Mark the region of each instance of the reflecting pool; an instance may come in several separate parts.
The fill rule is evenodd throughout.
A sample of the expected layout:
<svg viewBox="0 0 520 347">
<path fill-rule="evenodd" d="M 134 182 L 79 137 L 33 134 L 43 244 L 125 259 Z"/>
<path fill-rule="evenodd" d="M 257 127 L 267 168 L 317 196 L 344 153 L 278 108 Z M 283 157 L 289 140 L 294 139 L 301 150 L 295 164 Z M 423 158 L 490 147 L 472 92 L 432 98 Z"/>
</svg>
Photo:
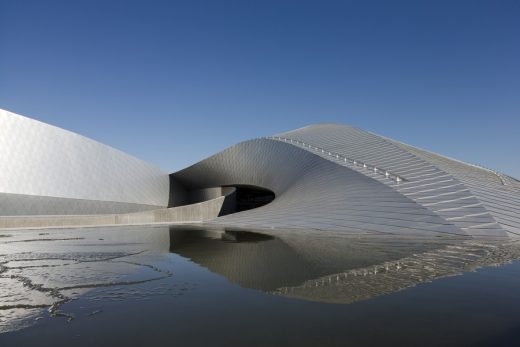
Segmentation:
<svg viewBox="0 0 520 347">
<path fill-rule="evenodd" d="M 193 346 L 355 346 L 371 345 L 516 345 L 520 338 L 520 261 L 520 247 L 515 241 L 479 240 L 456 237 L 397 237 L 393 235 L 359 235 L 349 232 L 278 230 L 226 230 L 187 226 L 181 227 L 156 226 L 152 227 L 131 227 L 0 231 L 0 346 L 47 346 L 72 343 L 76 346 L 139 346 L 162 345 Z"/>
</svg>

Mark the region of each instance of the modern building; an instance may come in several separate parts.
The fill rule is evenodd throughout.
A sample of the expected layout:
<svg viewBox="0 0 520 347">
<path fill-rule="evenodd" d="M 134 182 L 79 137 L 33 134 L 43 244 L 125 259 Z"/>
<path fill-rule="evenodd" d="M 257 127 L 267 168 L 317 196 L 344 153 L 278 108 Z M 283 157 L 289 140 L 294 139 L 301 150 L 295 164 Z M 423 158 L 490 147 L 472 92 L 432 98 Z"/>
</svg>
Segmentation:
<svg viewBox="0 0 520 347">
<path fill-rule="evenodd" d="M 170 174 L 129 155 L 74 133 L 6 111 L 0 112 L 0 227 L 23 227 L 199 222 L 226 227 L 261 229 L 325 230 L 350 233 L 416 235 L 459 235 L 505 237 L 520 236 L 520 182 L 510 176 L 413 147 L 354 127 L 334 124 L 317 124 L 273 136 L 242 142 L 178 172 Z"/>
</svg>

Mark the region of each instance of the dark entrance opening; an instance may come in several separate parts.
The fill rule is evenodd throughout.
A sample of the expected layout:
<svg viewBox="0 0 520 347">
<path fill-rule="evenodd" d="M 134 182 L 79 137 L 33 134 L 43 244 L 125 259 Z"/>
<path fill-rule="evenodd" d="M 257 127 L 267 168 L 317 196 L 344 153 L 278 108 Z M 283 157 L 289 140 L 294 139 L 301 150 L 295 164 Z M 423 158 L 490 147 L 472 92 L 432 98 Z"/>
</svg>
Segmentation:
<svg viewBox="0 0 520 347">
<path fill-rule="evenodd" d="M 236 189 L 236 212 L 244 211 L 263 206 L 269 203 L 274 200 L 275 194 L 270 190 L 254 186 L 239 185 L 241 186 L 234 186 Z"/>
</svg>

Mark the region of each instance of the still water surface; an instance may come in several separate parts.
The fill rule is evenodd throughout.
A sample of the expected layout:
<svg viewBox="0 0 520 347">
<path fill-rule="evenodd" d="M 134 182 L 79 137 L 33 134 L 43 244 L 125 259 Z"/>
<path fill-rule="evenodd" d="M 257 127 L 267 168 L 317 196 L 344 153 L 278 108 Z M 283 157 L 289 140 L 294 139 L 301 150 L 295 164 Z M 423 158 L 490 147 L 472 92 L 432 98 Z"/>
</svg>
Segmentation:
<svg viewBox="0 0 520 347">
<path fill-rule="evenodd" d="M 160 226 L 17 231 L 0 231 L 0 346 L 50 346 L 61 344 L 80 346 L 164 346 L 310 346 L 423 345 L 511 346 L 520 345 L 520 262 L 513 260 L 520 258 L 517 243 L 499 244 L 491 240 L 481 241 L 456 238 L 412 238 L 313 232 L 277 231 L 263 232 L 187 229 Z"/>
</svg>

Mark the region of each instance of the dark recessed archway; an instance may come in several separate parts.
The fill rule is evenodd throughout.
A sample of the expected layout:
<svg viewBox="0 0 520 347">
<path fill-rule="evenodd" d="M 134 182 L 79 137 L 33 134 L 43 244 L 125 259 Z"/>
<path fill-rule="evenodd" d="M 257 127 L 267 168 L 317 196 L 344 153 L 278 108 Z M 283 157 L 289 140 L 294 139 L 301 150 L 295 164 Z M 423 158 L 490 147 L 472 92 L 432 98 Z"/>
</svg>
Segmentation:
<svg viewBox="0 0 520 347">
<path fill-rule="evenodd" d="M 236 189 L 235 198 L 236 196 L 236 212 L 239 212 L 248 210 L 263 206 L 269 203 L 274 200 L 275 196 L 274 192 L 267 189 L 255 186 L 245 185 L 233 185 Z"/>
</svg>

